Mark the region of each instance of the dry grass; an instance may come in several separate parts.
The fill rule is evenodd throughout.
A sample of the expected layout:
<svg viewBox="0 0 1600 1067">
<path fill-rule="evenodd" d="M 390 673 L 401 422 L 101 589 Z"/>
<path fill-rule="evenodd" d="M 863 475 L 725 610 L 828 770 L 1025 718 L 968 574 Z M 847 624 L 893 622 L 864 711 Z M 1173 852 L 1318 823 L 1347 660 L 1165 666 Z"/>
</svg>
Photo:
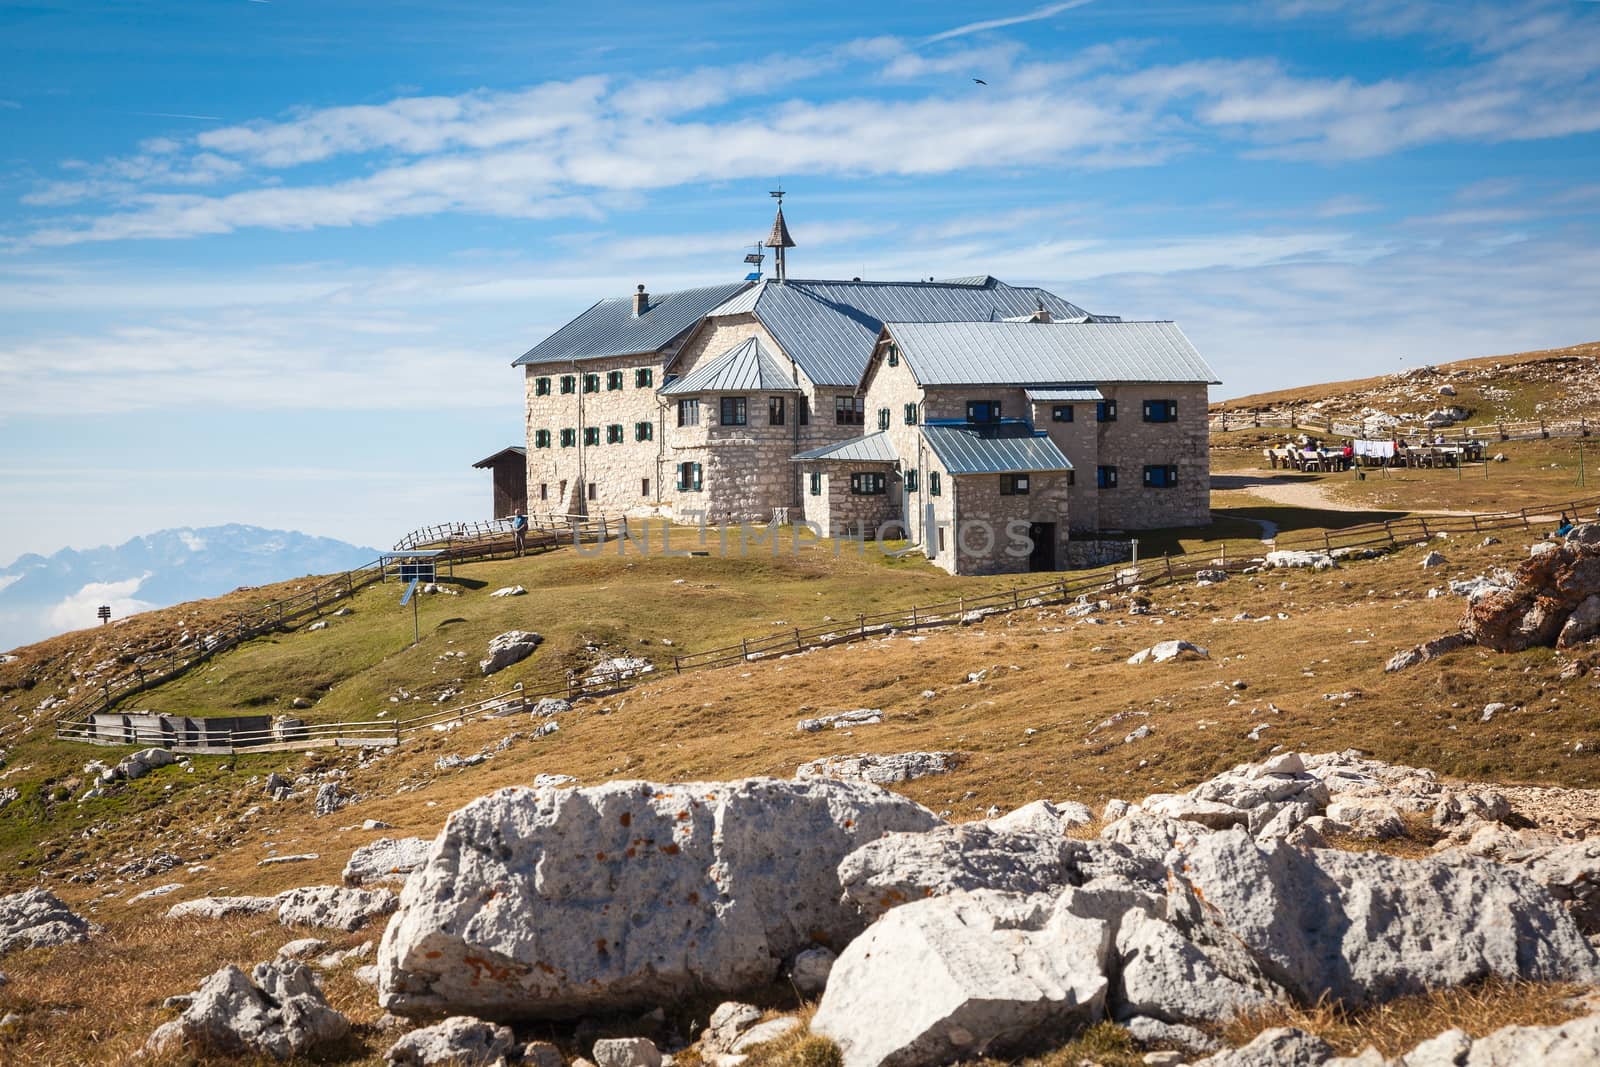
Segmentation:
<svg viewBox="0 0 1600 1067">
<path fill-rule="evenodd" d="M 1381 1005 L 1350 1011 L 1331 1004 L 1276 1009 L 1239 1018 L 1224 1028 L 1223 1037 L 1229 1044 L 1242 1045 L 1265 1029 L 1290 1025 L 1322 1037 L 1342 1055 L 1353 1055 L 1371 1044 L 1387 1057 L 1394 1057 L 1448 1029 L 1460 1027 L 1478 1038 L 1505 1026 L 1551 1026 L 1585 1014 L 1576 999 L 1586 992 L 1585 986 L 1558 983 L 1491 981 L 1396 999 Z"/>
</svg>

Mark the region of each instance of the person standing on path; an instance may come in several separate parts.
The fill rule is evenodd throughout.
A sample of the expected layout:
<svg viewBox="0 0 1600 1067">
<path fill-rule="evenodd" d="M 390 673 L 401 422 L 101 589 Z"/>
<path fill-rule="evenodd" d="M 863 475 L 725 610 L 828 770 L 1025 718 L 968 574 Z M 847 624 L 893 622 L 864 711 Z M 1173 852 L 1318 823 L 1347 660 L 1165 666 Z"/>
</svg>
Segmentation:
<svg viewBox="0 0 1600 1067">
<path fill-rule="evenodd" d="M 528 521 L 523 509 L 519 507 L 513 518 L 512 528 L 515 538 L 516 553 L 519 558 L 524 555 L 526 535 L 528 526 Z"/>
</svg>

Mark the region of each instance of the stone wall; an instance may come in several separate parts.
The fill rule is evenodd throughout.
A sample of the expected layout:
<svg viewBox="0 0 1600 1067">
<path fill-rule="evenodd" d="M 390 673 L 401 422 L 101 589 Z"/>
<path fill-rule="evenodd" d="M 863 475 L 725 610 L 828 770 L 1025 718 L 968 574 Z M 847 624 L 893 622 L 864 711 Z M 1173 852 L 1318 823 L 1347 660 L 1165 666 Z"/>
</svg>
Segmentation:
<svg viewBox="0 0 1600 1067">
<path fill-rule="evenodd" d="M 1097 424 L 1098 463 L 1118 468 L 1118 488 L 1098 493 L 1098 528 L 1104 530 L 1132 530 L 1203 525 L 1209 523 L 1210 467 L 1206 385 L 1153 384 L 1100 385 L 1102 392 L 1118 401 L 1117 422 Z M 1170 488 L 1145 488 L 1142 471 L 1147 464 L 1174 465 L 1178 467 L 1178 484 Z M 1171 423 L 1143 422 L 1143 402 L 1148 399 L 1176 400 L 1179 419 Z M 1080 477 L 1094 480 L 1092 467 Z"/>
<path fill-rule="evenodd" d="M 661 356 L 649 354 L 555 364 L 529 365 L 525 373 L 527 484 L 530 511 L 538 513 L 624 513 L 655 505 L 663 489 L 657 470 L 663 422 L 655 391 L 661 380 Z M 562 395 L 559 382 L 564 375 L 575 375 L 579 387 L 575 393 Z M 582 378 L 588 373 L 600 376 L 600 391 L 583 393 Z M 635 385 L 638 369 L 650 369 L 652 385 L 644 389 Z M 607 374 L 614 371 L 622 372 L 622 388 L 607 389 Z M 649 422 L 652 436 L 644 441 L 637 440 L 636 423 Z M 542 376 L 550 379 L 550 396 L 537 396 L 536 383 Z M 566 448 L 560 443 L 563 428 L 575 431 L 575 444 Z M 599 444 L 584 444 L 584 429 L 598 428 Z M 621 425 L 622 441 L 607 441 L 607 427 Z M 538 430 L 550 431 L 549 447 L 537 447 Z M 594 497 L 590 500 L 586 486 L 594 485 Z"/>
<path fill-rule="evenodd" d="M 1029 523 L 1054 523 L 1054 569 L 1065 569 L 1068 560 L 1069 520 L 1069 483 L 1064 473 L 1033 473 L 1029 475 L 1029 493 L 1010 495 L 1001 493 L 1002 476 L 993 474 L 962 475 L 953 479 L 955 487 L 954 509 L 956 516 L 954 574 L 1024 573 L 1032 569 L 1025 539 Z M 1014 522 L 1021 525 L 1014 530 L 1007 525 Z"/>
<path fill-rule="evenodd" d="M 903 482 L 900 475 L 890 464 L 874 463 L 800 463 L 805 481 L 804 517 L 818 526 L 821 537 L 860 536 L 873 539 L 882 525 L 902 517 Z M 885 476 L 885 494 L 856 494 L 851 491 L 851 475 L 857 473 L 877 473 Z M 820 475 L 820 495 L 810 493 L 810 476 L 814 472 Z M 897 540 L 902 531 L 896 530 L 888 535 Z"/>
</svg>

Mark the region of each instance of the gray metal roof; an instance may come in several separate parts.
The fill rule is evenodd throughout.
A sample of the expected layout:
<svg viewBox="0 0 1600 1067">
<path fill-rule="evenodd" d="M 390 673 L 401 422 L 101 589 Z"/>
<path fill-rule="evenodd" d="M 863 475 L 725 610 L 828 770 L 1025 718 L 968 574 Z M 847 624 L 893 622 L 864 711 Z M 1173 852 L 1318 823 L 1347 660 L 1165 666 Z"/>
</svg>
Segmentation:
<svg viewBox="0 0 1600 1067">
<path fill-rule="evenodd" d="M 1011 286 L 987 276 L 946 282 L 850 282 L 811 280 L 765 281 L 737 295 L 707 313 L 714 316 L 754 312 L 786 354 L 793 358 L 816 384 L 833 386 L 858 385 L 879 332 L 885 322 L 938 322 L 960 320 L 981 320 L 1033 313 L 1041 304 L 1055 318 L 1083 318 L 1088 312 L 1041 288 Z"/>
<path fill-rule="evenodd" d="M 920 385 L 1017 384 L 1042 385 L 1090 382 L 1176 382 L 1218 384 L 1217 376 L 1173 322 L 1095 322 L 1075 323 L 891 321 L 885 324 Z"/>
<path fill-rule="evenodd" d="M 1005 422 L 994 424 L 928 424 L 921 427 L 921 434 L 940 461 L 952 475 L 1016 473 L 1036 471 L 1060 471 L 1072 469 L 1072 464 L 1049 437 L 1022 423 Z"/>
<path fill-rule="evenodd" d="M 713 392 L 800 392 L 788 363 L 773 353 L 757 337 L 751 337 L 713 359 L 703 362 L 688 374 L 671 382 L 660 390 L 661 395 L 680 395 Z"/>
<path fill-rule="evenodd" d="M 802 452 L 792 457 L 793 461 L 873 462 L 895 463 L 899 457 L 890 443 L 885 432 L 880 431 L 868 435 Z"/>
<path fill-rule="evenodd" d="M 526 450 L 524 446 L 510 446 L 472 464 L 473 468 L 491 468 L 502 456 L 513 455 L 526 458 Z"/>
<path fill-rule="evenodd" d="M 1032 402 L 1058 403 L 1063 402 L 1083 402 L 1098 401 L 1104 399 L 1100 390 L 1089 384 L 1055 388 L 1033 389 L 1025 389 L 1026 397 Z"/>
<path fill-rule="evenodd" d="M 632 296 L 601 300 L 514 361 L 514 366 L 656 352 L 697 323 L 707 312 L 750 286 L 748 281 L 654 295 L 644 315 L 634 316 Z"/>
</svg>

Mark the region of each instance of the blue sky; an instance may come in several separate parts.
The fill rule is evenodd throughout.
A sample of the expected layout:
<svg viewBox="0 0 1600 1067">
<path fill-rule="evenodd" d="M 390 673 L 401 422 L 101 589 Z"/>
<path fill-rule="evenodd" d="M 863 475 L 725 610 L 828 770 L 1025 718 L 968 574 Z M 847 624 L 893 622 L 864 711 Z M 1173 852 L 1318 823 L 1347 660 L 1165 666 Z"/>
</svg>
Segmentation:
<svg viewBox="0 0 1600 1067">
<path fill-rule="evenodd" d="M 415 525 L 478 516 L 488 508 L 488 476 L 468 464 L 521 438 L 520 385 L 510 360 L 599 297 L 732 280 L 770 219 L 769 188 L 789 189 L 793 276 L 903 278 L 983 273 L 1050 288 L 1092 311 L 1178 320 L 1226 382 L 1214 396 L 1599 338 L 1600 3 L 1429 3 L 1317 0 L 870 5 L 855 3 L 562 4 L 42 1 L 0 5 L 0 557 L 115 542 L 158 527 L 243 522 L 383 544 Z"/>
</svg>

